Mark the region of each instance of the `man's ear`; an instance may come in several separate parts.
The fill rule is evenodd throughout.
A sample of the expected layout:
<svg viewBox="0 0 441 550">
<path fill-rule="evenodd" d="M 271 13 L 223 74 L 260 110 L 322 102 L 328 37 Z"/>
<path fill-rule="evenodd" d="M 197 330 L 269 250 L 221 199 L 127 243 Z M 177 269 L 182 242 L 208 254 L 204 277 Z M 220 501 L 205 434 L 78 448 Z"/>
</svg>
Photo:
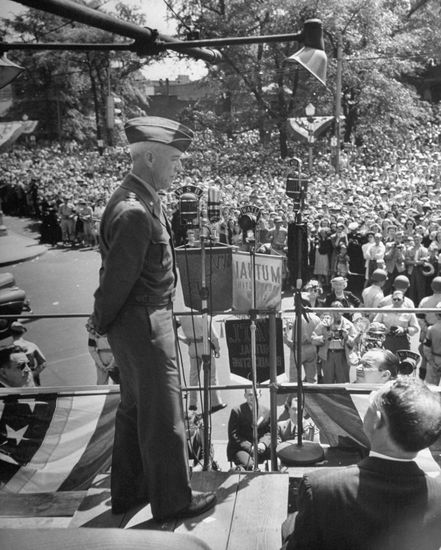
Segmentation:
<svg viewBox="0 0 441 550">
<path fill-rule="evenodd" d="M 375 429 L 379 429 L 385 426 L 385 418 L 383 414 L 380 410 L 376 410 L 375 414 L 374 427 Z"/>
<path fill-rule="evenodd" d="M 391 373 L 390 371 L 386 369 L 387 370 L 382 371 L 382 380 L 383 378 L 385 383 L 391 379 Z"/>
<path fill-rule="evenodd" d="M 154 158 L 154 153 L 150 150 L 146 150 L 144 154 L 144 159 L 147 165 L 150 167 L 152 166 Z"/>
</svg>

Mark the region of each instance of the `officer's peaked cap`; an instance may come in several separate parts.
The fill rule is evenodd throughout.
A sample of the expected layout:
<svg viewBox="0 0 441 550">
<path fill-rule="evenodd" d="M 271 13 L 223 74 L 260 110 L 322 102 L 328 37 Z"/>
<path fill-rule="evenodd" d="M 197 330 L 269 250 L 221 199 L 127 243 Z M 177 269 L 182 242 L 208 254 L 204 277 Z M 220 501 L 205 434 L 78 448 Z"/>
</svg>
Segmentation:
<svg viewBox="0 0 441 550">
<path fill-rule="evenodd" d="M 148 142 L 157 142 L 172 146 L 180 151 L 185 152 L 189 147 L 192 141 L 194 135 L 192 130 L 176 121 L 161 117 L 151 116 L 146 117 L 139 117 L 128 120 L 125 125 L 124 129 L 129 143 Z"/>
</svg>

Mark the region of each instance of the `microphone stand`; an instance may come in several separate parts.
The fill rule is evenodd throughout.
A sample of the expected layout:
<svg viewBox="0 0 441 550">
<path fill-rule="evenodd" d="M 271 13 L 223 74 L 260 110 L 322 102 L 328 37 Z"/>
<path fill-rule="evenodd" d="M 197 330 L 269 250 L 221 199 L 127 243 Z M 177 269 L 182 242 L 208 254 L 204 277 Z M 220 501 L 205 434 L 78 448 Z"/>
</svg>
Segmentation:
<svg viewBox="0 0 441 550">
<path fill-rule="evenodd" d="M 204 426 L 203 449 L 203 470 L 207 471 L 211 469 L 210 454 L 211 440 L 209 426 L 211 402 L 210 396 L 211 370 L 211 350 L 208 331 L 208 288 L 206 285 L 206 245 L 205 243 L 209 229 L 206 223 L 208 221 L 203 219 L 201 222 L 200 241 L 201 247 L 201 287 L 200 291 L 203 334 L 203 353 L 202 357 L 203 373 L 203 420 Z"/>
<path fill-rule="evenodd" d="M 295 223 L 298 229 L 297 234 L 297 275 L 295 293 L 295 343 L 293 343 L 295 351 L 295 362 L 297 370 L 297 443 L 290 444 L 290 463 L 297 465 L 302 465 L 313 464 L 324 459 L 324 453 L 322 448 L 319 443 L 308 441 L 303 441 L 303 416 L 304 402 L 302 372 L 302 318 L 305 314 L 305 309 L 302 303 L 301 291 L 302 285 L 303 241 L 301 228 L 302 224 L 302 216 L 301 212 L 304 205 L 306 190 L 302 188 L 301 175 L 301 171 L 302 163 L 300 159 L 295 159 L 298 163 L 298 177 L 297 200 L 294 200 L 294 205 Z"/>
<path fill-rule="evenodd" d="M 257 384 L 257 369 L 256 346 L 256 292 L 255 285 L 256 287 L 255 242 L 255 236 L 253 233 L 253 237 L 248 240 L 250 247 L 251 273 L 251 299 L 250 322 L 251 358 L 251 365 L 252 383 L 254 398 L 254 403 L 252 412 L 253 426 L 253 451 L 254 471 L 258 471 L 258 409 Z"/>
</svg>

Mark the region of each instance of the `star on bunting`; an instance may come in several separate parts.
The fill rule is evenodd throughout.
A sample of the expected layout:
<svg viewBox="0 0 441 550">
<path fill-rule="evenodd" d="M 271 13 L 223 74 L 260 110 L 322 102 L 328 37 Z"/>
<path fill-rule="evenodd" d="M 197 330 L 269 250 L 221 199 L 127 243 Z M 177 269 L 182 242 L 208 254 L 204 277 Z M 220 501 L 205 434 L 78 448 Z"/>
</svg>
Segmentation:
<svg viewBox="0 0 441 550">
<path fill-rule="evenodd" d="M 11 426 L 6 425 L 6 437 L 9 439 L 15 439 L 16 441 L 16 445 L 19 445 L 23 439 L 28 439 L 24 437 L 24 435 L 28 427 L 28 425 L 27 425 L 22 428 L 18 430 L 14 430 Z"/>
</svg>

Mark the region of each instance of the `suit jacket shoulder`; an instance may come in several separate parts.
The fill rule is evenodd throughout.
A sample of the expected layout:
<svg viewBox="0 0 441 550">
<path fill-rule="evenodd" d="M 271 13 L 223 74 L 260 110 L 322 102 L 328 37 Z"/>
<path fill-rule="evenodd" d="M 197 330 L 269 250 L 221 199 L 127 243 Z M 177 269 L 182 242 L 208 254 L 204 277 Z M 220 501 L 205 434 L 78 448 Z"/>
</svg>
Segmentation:
<svg viewBox="0 0 441 550">
<path fill-rule="evenodd" d="M 300 485 L 298 501 L 299 512 L 296 519 L 295 529 L 287 547 L 291 549 L 368 550 L 392 550 L 437 549 L 441 538 L 441 481 L 427 476 L 415 462 L 398 462 L 369 457 L 354 466 L 316 471 L 304 477 Z"/>
</svg>

